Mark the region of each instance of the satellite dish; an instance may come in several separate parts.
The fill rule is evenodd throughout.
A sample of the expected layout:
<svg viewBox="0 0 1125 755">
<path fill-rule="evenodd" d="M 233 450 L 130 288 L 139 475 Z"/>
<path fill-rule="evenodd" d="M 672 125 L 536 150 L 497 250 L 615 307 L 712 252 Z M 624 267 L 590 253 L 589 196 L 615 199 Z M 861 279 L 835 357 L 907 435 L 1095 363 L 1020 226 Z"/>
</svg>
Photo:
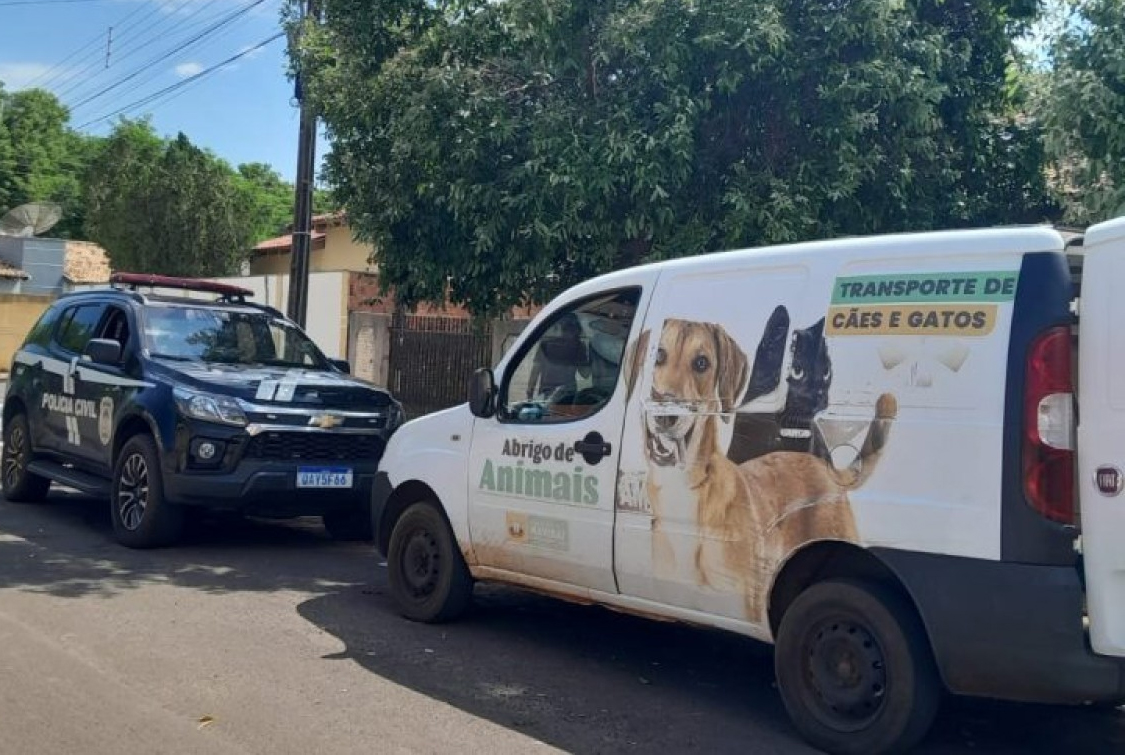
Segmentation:
<svg viewBox="0 0 1125 755">
<path fill-rule="evenodd" d="M 39 235 L 45 232 L 55 225 L 61 219 L 62 209 L 57 203 L 27 203 L 14 208 L 0 218 L 0 235 L 20 237 L 27 237 Z"/>
</svg>

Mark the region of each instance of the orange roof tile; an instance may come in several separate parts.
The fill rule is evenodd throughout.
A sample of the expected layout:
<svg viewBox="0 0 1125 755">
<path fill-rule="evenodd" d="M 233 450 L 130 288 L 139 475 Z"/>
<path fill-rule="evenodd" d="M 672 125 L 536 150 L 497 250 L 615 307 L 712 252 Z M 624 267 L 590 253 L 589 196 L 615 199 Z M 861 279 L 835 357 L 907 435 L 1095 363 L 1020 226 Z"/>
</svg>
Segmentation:
<svg viewBox="0 0 1125 755">
<path fill-rule="evenodd" d="M 106 250 L 94 242 L 66 240 L 63 276 L 71 282 L 82 284 L 95 284 L 108 282 L 110 275 L 110 264 Z"/>
<path fill-rule="evenodd" d="M 26 280 L 30 277 L 27 273 L 5 261 L 0 260 L 0 278 L 18 280 Z"/>
<path fill-rule="evenodd" d="M 292 234 L 288 234 L 280 236 L 262 241 L 253 248 L 253 252 L 287 251 L 292 248 Z M 313 244 L 313 249 L 322 249 L 324 246 L 324 241 L 326 234 L 318 231 L 314 231 L 311 236 Z"/>
</svg>

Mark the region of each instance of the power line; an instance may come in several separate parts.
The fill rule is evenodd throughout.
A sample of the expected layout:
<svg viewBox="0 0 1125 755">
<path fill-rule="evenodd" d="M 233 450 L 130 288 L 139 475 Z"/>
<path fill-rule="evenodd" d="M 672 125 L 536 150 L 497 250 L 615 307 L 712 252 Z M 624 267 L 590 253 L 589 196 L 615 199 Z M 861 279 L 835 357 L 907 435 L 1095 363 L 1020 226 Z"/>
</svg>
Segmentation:
<svg viewBox="0 0 1125 755">
<path fill-rule="evenodd" d="M 97 44 L 102 38 L 100 31 L 98 34 L 57 63 L 52 66 L 42 73 L 38 75 L 28 82 L 28 88 L 33 86 L 46 77 L 53 78 L 52 74 L 64 64 L 68 62 L 81 52 Z M 140 10 L 142 6 L 138 6 L 134 11 Z"/>
<path fill-rule="evenodd" d="M 38 85 L 42 88 L 47 88 L 56 83 L 60 86 L 64 86 L 87 71 L 97 67 L 101 58 L 100 51 L 100 45 L 78 59 L 71 70 L 64 69 L 49 77 Z M 131 13 L 115 22 L 114 27 L 119 29 L 119 36 L 123 41 L 127 36 L 127 32 L 138 26 L 149 17 L 167 8 L 162 0 L 152 5 L 139 4 Z M 147 8 L 147 12 L 129 24 L 125 23 L 140 11 Z M 91 41 L 95 44 L 104 38 L 101 32 Z M 81 67 L 79 65 L 90 60 L 94 61 Z M 91 46 L 87 44 L 82 49 Z"/>
<path fill-rule="evenodd" d="M 71 106 L 75 109 L 102 96 L 147 71 L 153 65 L 167 59 L 189 47 L 218 29 L 232 22 L 267 0 L 254 0 L 254 1 L 227 16 L 185 42 L 157 57 L 148 61 L 131 73 Z"/>
<path fill-rule="evenodd" d="M 107 2 L 107 0 L 7 0 L 0 3 L 0 7 L 9 6 L 25 6 L 29 5 L 40 6 L 45 6 L 77 3 L 100 2 Z"/>
<path fill-rule="evenodd" d="M 119 45 L 116 61 L 119 62 L 129 57 L 138 50 L 166 37 L 156 34 L 157 29 L 175 18 L 175 15 L 190 4 L 192 0 L 168 0 L 162 0 L 150 13 L 138 20 L 136 25 L 140 26 L 141 21 L 152 16 L 156 13 L 163 13 L 136 31 L 129 40 Z M 76 92 L 90 91 L 100 84 L 93 83 L 109 68 L 102 66 L 99 55 L 81 71 L 69 78 L 67 83 L 56 90 L 56 96 L 62 99 Z M 79 75 L 92 69 L 98 69 L 90 77 Z M 139 48 L 134 44 L 133 39 L 143 39 Z M 145 41 L 144 35 L 150 32 L 151 36 Z"/>
<path fill-rule="evenodd" d="M 144 87 L 151 82 L 168 74 L 168 70 L 153 65 L 150 75 L 144 76 L 132 83 L 116 92 L 112 98 L 118 101 L 122 101 L 126 100 L 128 95 Z M 228 28 L 217 31 L 214 36 L 200 46 L 200 50 L 208 46 L 209 43 L 213 43 L 218 41 L 224 33 L 230 31 L 230 27 L 226 27 Z M 81 108 L 75 107 L 72 111 L 72 115 L 78 110 L 94 106 L 92 105 L 86 105 Z"/>
<path fill-rule="evenodd" d="M 79 99 L 91 93 L 111 79 L 99 80 L 99 76 L 105 71 L 99 70 L 90 77 L 78 81 L 73 85 L 56 93 L 61 98 L 68 97 L 74 99 Z M 139 44 L 131 40 L 132 47 L 129 42 L 119 49 L 115 61 L 118 65 L 142 49 L 154 43 L 169 40 L 169 35 L 156 33 L 155 31 L 147 40 L 140 40 Z M 218 14 L 189 23 L 181 23 L 177 32 L 173 32 L 172 39 L 175 40 L 175 33 L 184 32 L 178 40 L 183 40 L 204 26 L 216 20 L 221 15 Z M 184 17 L 186 21 L 219 0 L 210 0 L 210 2 L 199 4 L 193 12 Z M 185 5 L 190 4 L 192 0 L 188 0 L 184 4 L 169 11 L 169 14 L 175 14 Z M 133 36 L 134 41 L 146 30 L 154 27 L 153 23 Z M 163 20 L 157 18 L 156 25 L 158 26 L 173 17 L 171 15 Z M 162 74 L 158 69 L 150 79 Z M 109 76 L 117 76 L 117 68 Z"/>
<path fill-rule="evenodd" d="M 280 32 L 246 49 L 185 79 L 146 96 L 104 115 L 86 122 L 76 127 L 76 130 L 82 130 L 94 124 L 145 105 L 184 88 L 217 71 L 237 60 L 285 36 L 285 32 Z"/>
</svg>

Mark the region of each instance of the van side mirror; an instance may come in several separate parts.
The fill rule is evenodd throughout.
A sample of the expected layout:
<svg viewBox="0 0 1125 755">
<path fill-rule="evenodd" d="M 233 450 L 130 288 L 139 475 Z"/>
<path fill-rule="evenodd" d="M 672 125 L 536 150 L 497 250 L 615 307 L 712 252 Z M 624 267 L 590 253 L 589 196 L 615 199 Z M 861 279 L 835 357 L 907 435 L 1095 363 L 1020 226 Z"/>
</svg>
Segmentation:
<svg viewBox="0 0 1125 755">
<path fill-rule="evenodd" d="M 331 364 L 337 368 L 337 369 L 346 374 L 350 374 L 350 363 L 345 359 L 330 359 Z"/>
<path fill-rule="evenodd" d="M 111 365 L 116 365 L 120 360 L 122 349 L 121 345 L 118 341 L 111 339 L 91 339 L 87 344 L 84 350 L 84 355 L 89 357 L 92 361 L 98 364 Z"/>
<path fill-rule="evenodd" d="M 469 405 L 471 413 L 478 418 L 487 418 L 495 414 L 496 384 L 491 368 L 480 368 L 474 372 L 469 382 Z"/>
</svg>

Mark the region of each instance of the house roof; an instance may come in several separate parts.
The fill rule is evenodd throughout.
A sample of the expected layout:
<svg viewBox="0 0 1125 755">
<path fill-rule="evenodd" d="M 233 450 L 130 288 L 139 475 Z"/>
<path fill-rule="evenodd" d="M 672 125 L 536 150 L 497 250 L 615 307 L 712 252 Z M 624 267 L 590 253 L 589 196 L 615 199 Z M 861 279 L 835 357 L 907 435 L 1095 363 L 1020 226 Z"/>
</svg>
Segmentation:
<svg viewBox="0 0 1125 755">
<path fill-rule="evenodd" d="M 0 279 L 21 280 L 26 280 L 30 278 L 28 274 L 22 270 L 0 259 Z"/>
<path fill-rule="evenodd" d="M 92 242 L 67 240 L 66 244 L 63 277 L 72 283 L 85 284 L 97 284 L 109 282 L 111 269 L 107 253 L 102 247 Z"/>
<path fill-rule="evenodd" d="M 333 226 L 340 226 L 347 225 L 348 221 L 346 212 L 341 210 L 332 212 L 315 215 L 311 216 L 312 224 L 315 229 L 326 229 Z"/>
<path fill-rule="evenodd" d="M 291 234 L 284 235 L 262 241 L 253 248 L 253 252 L 259 254 L 264 253 L 291 250 L 293 242 Z M 326 233 L 318 231 L 313 231 L 311 237 L 313 250 L 323 249 L 325 245 L 325 241 Z"/>
</svg>

